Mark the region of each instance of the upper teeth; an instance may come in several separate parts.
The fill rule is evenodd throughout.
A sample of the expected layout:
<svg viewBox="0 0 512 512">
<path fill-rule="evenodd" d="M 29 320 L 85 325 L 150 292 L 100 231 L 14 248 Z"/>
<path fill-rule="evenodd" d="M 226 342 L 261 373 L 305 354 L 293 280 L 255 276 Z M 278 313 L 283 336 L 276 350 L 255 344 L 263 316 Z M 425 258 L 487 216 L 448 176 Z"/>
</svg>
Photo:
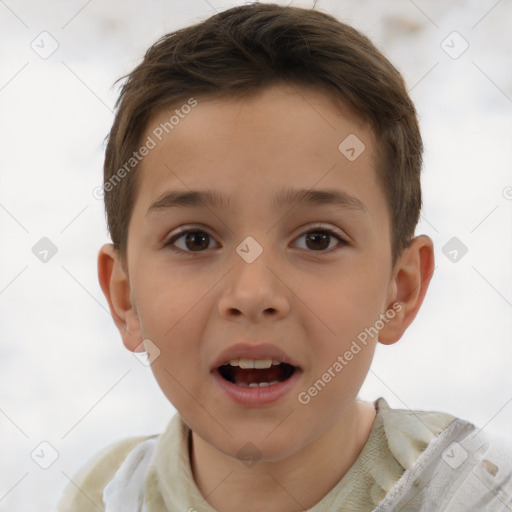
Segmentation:
<svg viewBox="0 0 512 512">
<path fill-rule="evenodd" d="M 271 360 L 272 359 L 258 360 L 249 359 L 239 358 L 241 359 L 230 360 L 229 363 L 232 366 L 238 366 L 244 369 L 254 369 L 252 368 L 261 369 L 265 369 L 269 368 L 273 365 L 279 365 L 281 361 Z"/>
</svg>

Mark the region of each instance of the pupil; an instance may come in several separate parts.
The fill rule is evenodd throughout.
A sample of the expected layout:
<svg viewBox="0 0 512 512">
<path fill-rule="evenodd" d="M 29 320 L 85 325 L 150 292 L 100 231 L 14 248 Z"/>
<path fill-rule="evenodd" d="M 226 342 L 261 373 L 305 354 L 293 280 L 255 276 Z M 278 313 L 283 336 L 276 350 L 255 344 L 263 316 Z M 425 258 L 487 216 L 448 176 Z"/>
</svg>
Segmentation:
<svg viewBox="0 0 512 512">
<path fill-rule="evenodd" d="M 201 240 L 206 243 L 204 243 L 200 246 L 195 245 L 195 248 L 204 249 L 205 249 L 209 246 L 208 239 L 208 235 L 205 233 L 198 231 L 194 232 L 191 232 L 187 234 L 186 239 L 186 245 L 188 249 L 194 248 L 189 245 L 189 242 L 193 242 L 197 239 L 203 239 Z"/>
<path fill-rule="evenodd" d="M 329 245 L 329 239 L 330 235 L 326 233 L 316 232 L 313 233 L 315 234 L 308 234 L 307 236 L 307 240 L 309 243 L 312 239 L 313 243 L 320 242 L 321 247 L 315 246 L 317 247 L 310 247 L 308 243 L 308 248 L 319 249 L 324 249 L 328 247 Z"/>
</svg>

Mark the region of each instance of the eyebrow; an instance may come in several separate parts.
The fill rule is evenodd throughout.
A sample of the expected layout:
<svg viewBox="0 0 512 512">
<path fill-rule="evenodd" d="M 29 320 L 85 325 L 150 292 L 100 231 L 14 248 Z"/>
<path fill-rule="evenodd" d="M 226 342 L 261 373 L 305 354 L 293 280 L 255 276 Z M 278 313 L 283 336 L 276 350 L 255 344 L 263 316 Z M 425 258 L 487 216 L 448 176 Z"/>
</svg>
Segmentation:
<svg viewBox="0 0 512 512">
<path fill-rule="evenodd" d="M 343 191 L 335 189 L 320 190 L 316 189 L 295 189 L 285 188 L 274 194 L 271 204 L 274 210 L 299 203 L 303 203 L 309 206 L 315 206 L 332 205 L 347 209 L 352 209 L 368 215 L 367 207 L 357 198 Z M 212 190 L 190 190 L 186 191 L 168 191 L 158 198 L 148 209 L 147 214 L 158 211 L 181 207 L 198 208 L 203 207 L 222 208 L 229 209 L 230 197 L 223 193 Z"/>
</svg>

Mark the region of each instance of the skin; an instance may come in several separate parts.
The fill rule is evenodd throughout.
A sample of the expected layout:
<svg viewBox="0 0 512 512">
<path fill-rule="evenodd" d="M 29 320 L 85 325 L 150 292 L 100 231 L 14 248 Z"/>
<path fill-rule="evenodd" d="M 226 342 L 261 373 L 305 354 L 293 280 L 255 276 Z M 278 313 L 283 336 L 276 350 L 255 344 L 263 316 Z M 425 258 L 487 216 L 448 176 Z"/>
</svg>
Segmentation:
<svg viewBox="0 0 512 512">
<path fill-rule="evenodd" d="M 419 310 L 434 268 L 433 243 L 427 236 L 417 236 L 392 267 L 389 210 L 375 173 L 377 143 L 370 127 L 320 90 L 280 86 L 268 88 L 245 100 L 198 98 L 198 106 L 142 161 L 133 213 L 129 225 L 126 269 L 111 243 L 101 247 L 98 259 L 99 280 L 126 348 L 139 351 L 142 340 L 149 339 L 162 351 L 151 367 L 162 390 L 192 431 L 191 465 L 196 485 L 210 504 L 220 512 L 248 511 L 293 512 L 310 508 L 324 497 L 348 471 L 368 439 L 375 417 L 374 405 L 356 399 L 368 372 L 377 342 L 388 344 L 398 341 Z M 227 347 L 242 341 L 254 344 L 266 342 L 275 344 L 300 363 L 302 373 L 294 390 L 274 404 L 256 408 L 240 406 L 226 398 L 212 382 L 209 365 Z M 274 212 L 269 205 L 273 192 L 284 187 L 313 189 L 336 188 L 358 198 L 366 207 L 366 214 L 354 209 L 299 204 Z M 403 307 L 306 406 L 296 398 L 322 376 L 349 347 L 360 332 L 374 324 L 397 301 Z M 212 189 L 226 192 L 230 198 L 229 208 L 179 208 L 147 214 L 149 206 L 167 190 Z M 176 253 L 165 246 L 179 226 L 200 229 L 210 235 L 208 248 L 200 253 L 201 241 L 186 244 L 184 236 L 174 244 L 197 255 L 193 257 Z M 333 236 L 321 251 L 307 239 L 319 222 L 346 237 L 343 245 Z M 349 134 L 355 134 L 367 147 L 355 161 L 349 161 L 337 148 Z M 249 265 L 234 250 L 249 235 L 264 249 L 261 255 Z M 262 458 L 249 468 L 236 455 L 248 441 L 257 447 Z M 150 120 L 144 139 L 170 115 L 166 110 Z"/>
</svg>

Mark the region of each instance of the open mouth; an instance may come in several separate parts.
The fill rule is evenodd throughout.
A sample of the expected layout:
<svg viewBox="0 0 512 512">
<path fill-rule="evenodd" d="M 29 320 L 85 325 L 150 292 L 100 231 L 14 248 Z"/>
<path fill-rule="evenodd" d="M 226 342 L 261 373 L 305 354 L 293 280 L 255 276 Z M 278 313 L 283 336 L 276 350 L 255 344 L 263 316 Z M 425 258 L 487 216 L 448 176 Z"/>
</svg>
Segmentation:
<svg viewBox="0 0 512 512">
<path fill-rule="evenodd" d="M 226 380 L 231 383 L 241 387 L 262 387 L 271 386 L 289 379 L 295 373 L 296 368 L 290 364 L 269 360 L 245 360 L 244 359 L 231 361 L 218 367 L 219 374 Z"/>
</svg>

